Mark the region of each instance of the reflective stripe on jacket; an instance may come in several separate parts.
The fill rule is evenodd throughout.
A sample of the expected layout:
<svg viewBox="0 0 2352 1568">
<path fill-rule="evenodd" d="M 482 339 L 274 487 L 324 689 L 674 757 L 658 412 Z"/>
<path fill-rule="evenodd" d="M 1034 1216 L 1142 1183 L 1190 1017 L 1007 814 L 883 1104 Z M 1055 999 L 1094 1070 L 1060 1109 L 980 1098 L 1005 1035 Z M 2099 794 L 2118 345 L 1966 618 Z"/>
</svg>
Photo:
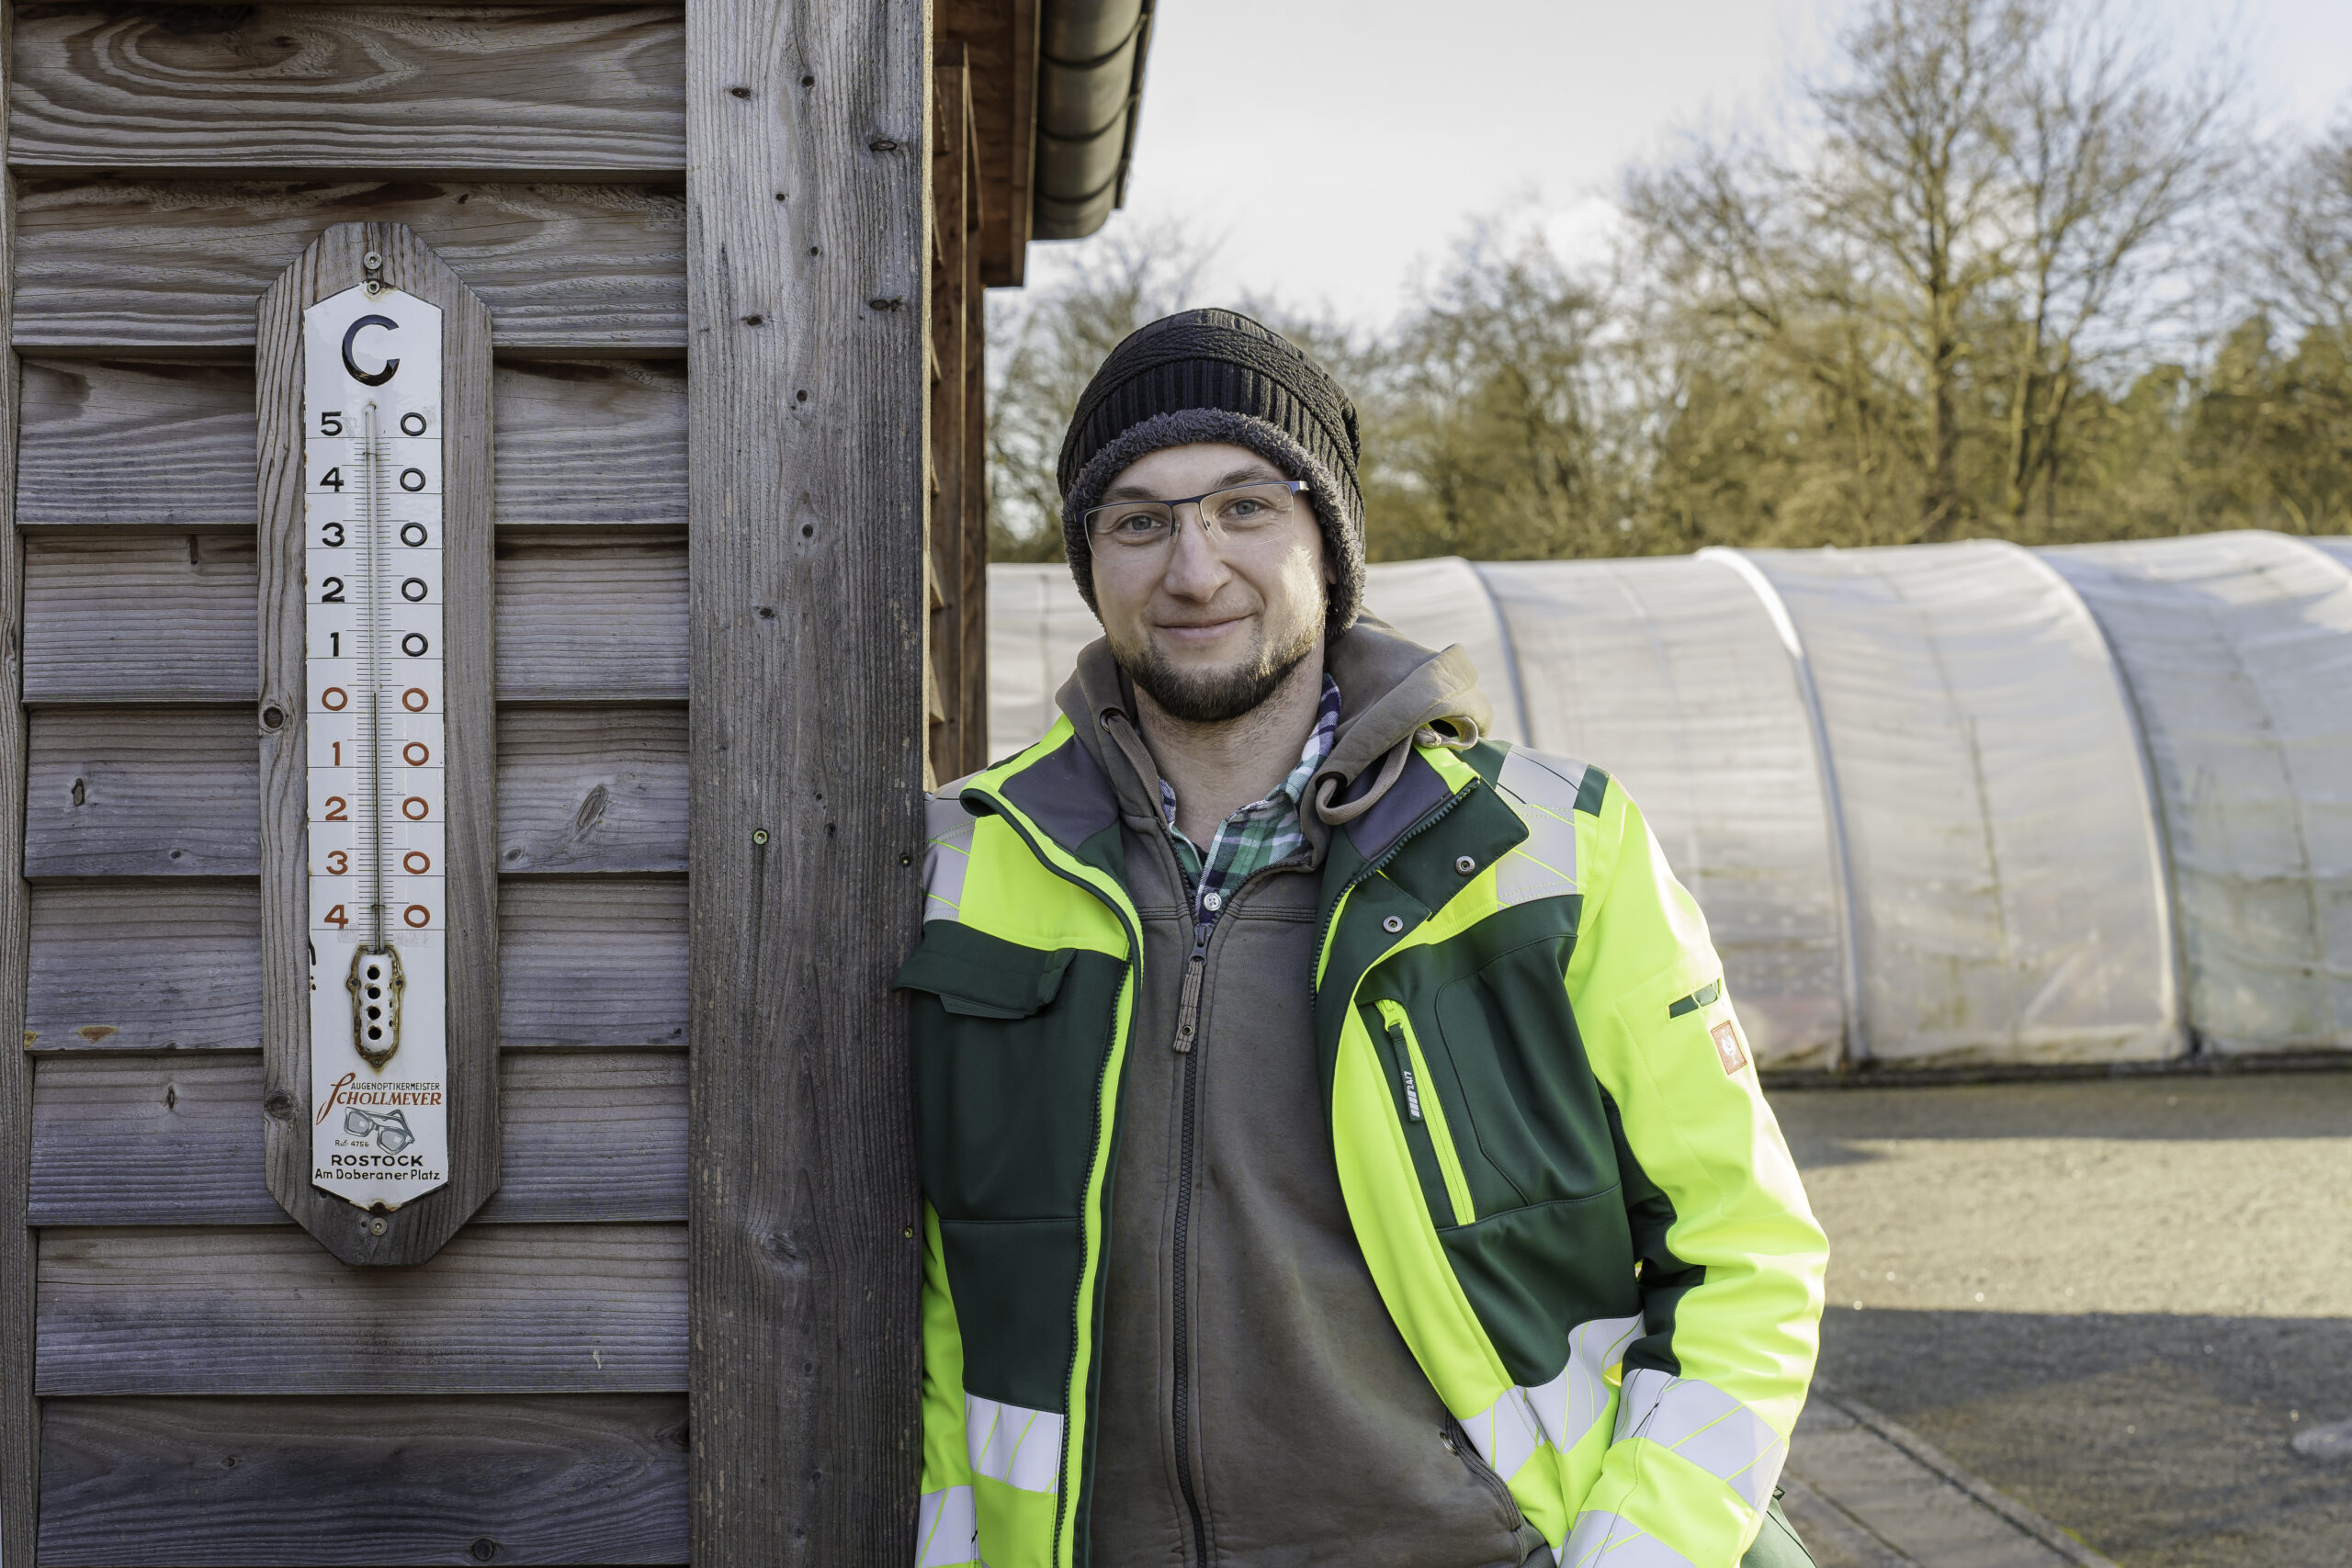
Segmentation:
<svg viewBox="0 0 2352 1568">
<path fill-rule="evenodd" d="M 1815 1358 L 1826 1246 L 1756 1078 L 1703 921 L 1631 801 L 1600 769 L 1484 741 L 1465 751 L 1419 746 L 1385 795 L 1335 833 L 1323 868 L 1315 1031 L 1341 1191 L 1381 1297 L 1430 1382 L 1568 1568 L 1731 1568 L 1756 1534 Z M 932 801 L 924 935 L 897 979 L 912 995 L 924 1215 L 924 1456 L 918 1563 L 1076 1568 L 1087 1561 L 1088 1473 L 1114 1119 L 1131 1032 L 1140 921 L 1122 883 L 1120 824 L 1110 784 L 1064 719 L 1037 744 Z"/>
</svg>

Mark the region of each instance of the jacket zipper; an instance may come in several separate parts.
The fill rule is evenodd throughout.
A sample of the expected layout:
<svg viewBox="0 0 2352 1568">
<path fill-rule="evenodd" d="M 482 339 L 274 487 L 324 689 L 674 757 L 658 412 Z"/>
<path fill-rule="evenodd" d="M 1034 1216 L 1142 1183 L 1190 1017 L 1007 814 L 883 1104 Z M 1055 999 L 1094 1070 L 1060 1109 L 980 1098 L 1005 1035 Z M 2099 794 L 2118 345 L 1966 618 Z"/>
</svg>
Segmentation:
<svg viewBox="0 0 2352 1568">
<path fill-rule="evenodd" d="M 1112 912 L 1127 936 L 1132 955 L 1125 985 L 1140 988 L 1143 949 L 1139 930 L 1124 909 L 1087 882 L 1066 872 L 1045 854 L 1009 803 L 980 789 L 969 792 L 989 802 L 1001 819 L 1013 829 L 1035 861 L 1055 875 L 1089 894 Z M 1106 1050 L 1094 1089 L 1090 1145 L 1090 1164 L 1102 1156 L 1102 1094 L 1118 1037 L 1116 1001 L 1114 998 L 1111 1036 L 1113 1049 Z M 1070 1437 L 1079 1424 L 1065 1416 L 1057 1476 L 1064 1494 L 1071 1491 Z M 1058 1565 L 1063 1521 L 1069 1498 L 1057 1494 L 1054 1527 L 1047 1562 Z M 1078 1344 L 1085 1321 L 1084 1270 L 1072 1296 L 1072 1346 Z M 1081 1395 L 1072 1387 L 1069 1396 L 1074 1404 Z M 1075 1381 L 1066 1375 L 1066 1388 Z"/>
<path fill-rule="evenodd" d="M 1198 1058 L 1192 1053 L 1211 925 L 1196 922 L 1194 942 L 1187 962 L 1173 1049 L 1183 1055 L 1179 1179 L 1173 1234 L 1171 1291 L 1173 1330 L 1172 1433 L 1179 1486 L 1192 1526 L 1196 1563 L 1207 1566 L 1204 1520 L 1193 1483 L 1189 1452 L 1189 1300 L 1188 1282 L 1189 1213 L 1193 1181 Z"/>
<path fill-rule="evenodd" d="M 1525 1523 L 1523 1512 L 1508 1484 L 1480 1455 L 1458 1421 L 1450 1420 L 1439 1429 L 1446 1447 L 1456 1455 L 1477 1481 L 1494 1495 L 1506 1510 L 1510 1528 L 1516 1530 Z"/>
<path fill-rule="evenodd" d="M 1455 1224 L 1467 1225 L 1476 1218 L 1466 1178 L 1452 1136 L 1443 1106 L 1404 1006 L 1395 1000 L 1384 999 L 1375 1004 L 1404 1079 L 1407 1113 L 1410 1120 L 1424 1126 L 1443 1180 Z"/>
</svg>

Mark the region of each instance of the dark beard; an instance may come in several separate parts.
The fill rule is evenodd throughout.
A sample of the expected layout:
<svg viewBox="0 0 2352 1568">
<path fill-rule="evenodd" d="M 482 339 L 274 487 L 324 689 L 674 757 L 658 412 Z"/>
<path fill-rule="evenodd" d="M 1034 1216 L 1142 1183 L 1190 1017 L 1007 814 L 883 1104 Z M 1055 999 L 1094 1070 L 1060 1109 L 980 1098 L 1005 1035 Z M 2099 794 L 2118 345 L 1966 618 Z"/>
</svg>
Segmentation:
<svg viewBox="0 0 2352 1568">
<path fill-rule="evenodd" d="M 1237 719 L 1257 709 L 1277 691 L 1315 648 L 1317 628 L 1309 626 L 1292 648 L 1267 652 L 1239 667 L 1212 673 L 1193 674 L 1176 671 L 1149 645 L 1132 653 L 1114 648 L 1114 652 L 1137 688 L 1171 718 L 1193 724 L 1218 724 Z"/>
</svg>

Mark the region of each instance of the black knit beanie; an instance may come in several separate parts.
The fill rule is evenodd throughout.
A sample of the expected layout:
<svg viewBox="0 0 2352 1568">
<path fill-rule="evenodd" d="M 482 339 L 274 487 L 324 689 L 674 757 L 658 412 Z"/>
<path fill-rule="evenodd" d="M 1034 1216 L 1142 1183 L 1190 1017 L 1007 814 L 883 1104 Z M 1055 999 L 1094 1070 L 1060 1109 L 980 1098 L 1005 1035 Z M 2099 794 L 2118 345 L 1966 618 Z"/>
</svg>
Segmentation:
<svg viewBox="0 0 2352 1568">
<path fill-rule="evenodd" d="M 1358 481 L 1360 442 L 1356 407 L 1329 374 L 1299 349 L 1258 321 L 1232 310 L 1203 308 L 1161 319 L 1129 334 L 1106 358 L 1080 399 L 1063 444 L 1057 467 L 1068 557 L 1081 596 L 1094 609 L 1091 546 L 1081 518 L 1120 471 L 1153 451 L 1196 443 L 1229 443 L 1254 452 L 1293 479 L 1306 480 L 1335 580 L 1329 589 L 1328 631 L 1335 635 L 1354 624 L 1364 581 L 1363 502 Z"/>
</svg>

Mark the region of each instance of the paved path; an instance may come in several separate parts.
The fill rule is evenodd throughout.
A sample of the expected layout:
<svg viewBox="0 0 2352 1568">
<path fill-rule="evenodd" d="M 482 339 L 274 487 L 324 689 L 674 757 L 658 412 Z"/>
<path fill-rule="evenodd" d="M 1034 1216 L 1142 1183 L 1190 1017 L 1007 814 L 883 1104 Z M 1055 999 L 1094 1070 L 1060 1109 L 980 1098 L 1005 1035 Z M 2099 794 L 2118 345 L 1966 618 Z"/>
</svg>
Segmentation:
<svg viewBox="0 0 2352 1568">
<path fill-rule="evenodd" d="M 1821 1568 L 2115 1568 L 2114 1564 L 1965 1472 L 1906 1428 L 1826 1387 L 1817 1385 L 1798 1424 L 1783 1481 L 1783 1506 Z"/>
<path fill-rule="evenodd" d="M 1890 1416 L 1974 1475 L 2075 1534 L 2124 1568 L 2352 1568 L 2352 1072 L 1771 1093 L 1832 1248 L 1822 1370 L 1831 1387 Z M 1791 1469 L 1809 1481 L 1808 1438 L 1798 1438 Z M 1826 1454 L 1861 1439 L 1825 1432 L 1815 1443 Z M 1843 1504 L 1858 1483 L 1824 1483 L 1823 1498 Z"/>
</svg>

